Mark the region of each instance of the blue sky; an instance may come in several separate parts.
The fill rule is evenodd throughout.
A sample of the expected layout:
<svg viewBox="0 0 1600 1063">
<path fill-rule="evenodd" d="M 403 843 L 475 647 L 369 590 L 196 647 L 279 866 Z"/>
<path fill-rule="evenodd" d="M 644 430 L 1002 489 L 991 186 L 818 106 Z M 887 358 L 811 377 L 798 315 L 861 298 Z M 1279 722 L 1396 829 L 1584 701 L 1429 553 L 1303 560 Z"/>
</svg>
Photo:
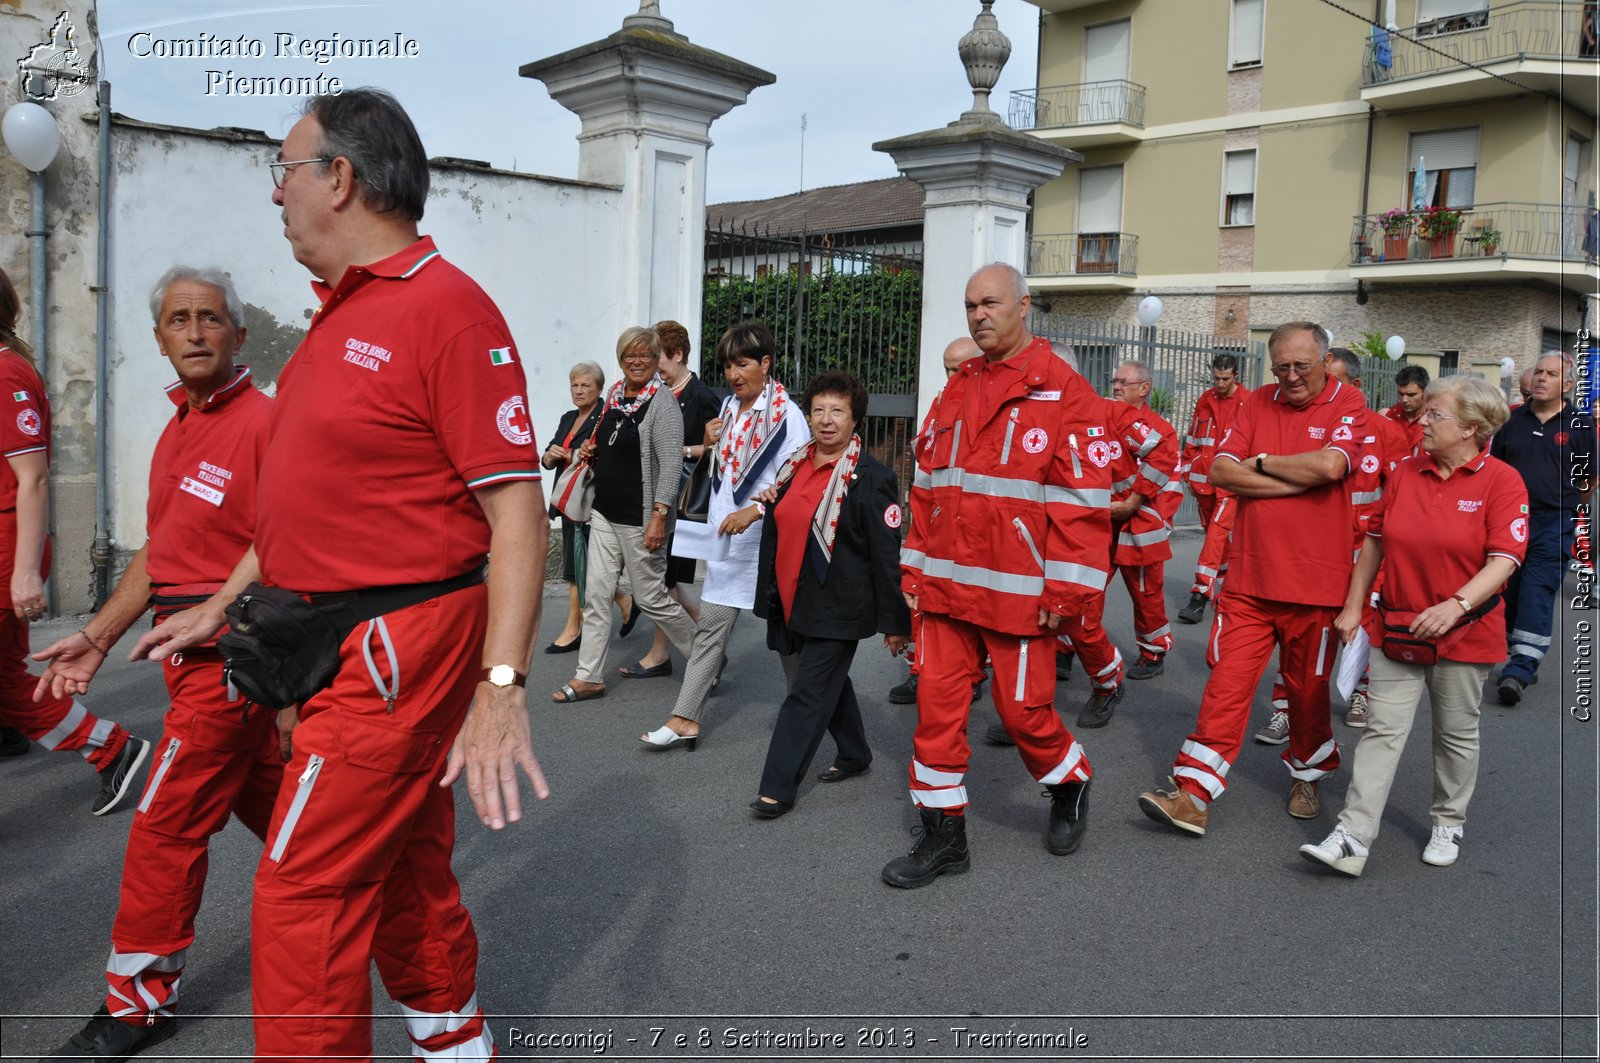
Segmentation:
<svg viewBox="0 0 1600 1063">
<path fill-rule="evenodd" d="M 638 8 L 637 0 L 466 0 L 445 4 L 415 0 L 283 4 L 170 0 L 99 0 L 101 33 L 115 110 L 136 119 L 196 127 L 241 126 L 281 137 L 294 117 L 293 99 L 229 95 L 208 70 L 244 77 L 337 75 L 346 85 L 377 84 L 396 92 L 412 114 L 430 154 L 462 156 L 537 174 L 576 176 L 578 118 L 551 101 L 542 83 L 517 76 L 518 66 L 602 38 Z M 766 69 L 779 79 L 712 126 L 709 201 L 765 197 L 795 191 L 801 184 L 801 115 L 806 115 L 804 184 L 807 188 L 894 175 L 892 160 L 871 150 L 872 142 L 947 124 L 970 105 L 971 97 L 955 48 L 981 6 L 970 0 L 661 0 L 662 13 L 690 40 Z M 1011 91 L 1034 85 L 1038 8 L 1019 0 L 996 0 L 995 12 L 1014 49 L 993 98 L 1003 114 Z M 295 38 L 401 38 L 415 42 L 416 57 L 388 59 L 274 59 L 280 32 Z M 186 58 L 157 55 L 170 41 L 196 42 L 203 36 L 260 45 L 264 56 Z"/>
</svg>

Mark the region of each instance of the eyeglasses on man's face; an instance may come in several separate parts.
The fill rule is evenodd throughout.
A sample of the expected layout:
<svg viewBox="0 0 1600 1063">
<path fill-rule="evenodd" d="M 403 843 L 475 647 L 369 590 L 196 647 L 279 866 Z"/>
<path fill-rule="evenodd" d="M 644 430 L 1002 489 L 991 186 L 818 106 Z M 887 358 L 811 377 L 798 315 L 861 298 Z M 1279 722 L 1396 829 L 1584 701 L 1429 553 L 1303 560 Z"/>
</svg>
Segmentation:
<svg viewBox="0 0 1600 1063">
<path fill-rule="evenodd" d="M 1322 363 L 1320 359 L 1309 363 L 1275 364 L 1271 366 L 1271 372 L 1281 379 L 1291 375 L 1303 377 L 1318 365 Z"/>
<path fill-rule="evenodd" d="M 320 163 L 325 164 L 333 160 L 328 157 L 306 159 L 290 161 L 274 161 L 267 164 L 271 173 L 275 188 L 283 188 L 289 172 L 292 168 L 311 163 Z"/>
</svg>

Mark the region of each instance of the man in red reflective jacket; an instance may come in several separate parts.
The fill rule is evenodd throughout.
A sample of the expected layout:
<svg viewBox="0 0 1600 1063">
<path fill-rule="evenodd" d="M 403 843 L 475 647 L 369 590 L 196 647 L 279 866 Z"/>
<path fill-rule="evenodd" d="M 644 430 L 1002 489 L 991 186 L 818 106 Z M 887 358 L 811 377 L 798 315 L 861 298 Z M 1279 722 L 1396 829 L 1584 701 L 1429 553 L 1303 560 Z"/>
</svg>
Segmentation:
<svg viewBox="0 0 1600 1063">
<path fill-rule="evenodd" d="M 888 884 L 908 888 L 926 885 L 940 874 L 969 867 L 965 830 L 968 711 L 972 684 L 979 679 L 985 651 L 994 665 L 993 693 L 998 713 L 1033 777 L 1048 786 L 1053 802 L 1045 841 L 1052 852 L 1065 856 L 1082 842 L 1091 769 L 1086 755 L 1055 712 L 1055 633 L 1063 616 L 1077 613 L 1104 588 L 1110 554 L 1110 450 L 1104 403 L 1073 369 L 1025 327 L 1030 299 L 1023 276 L 1009 265 L 993 264 L 974 273 L 964 293 L 969 329 L 985 356 L 967 361 L 948 381 L 917 442 L 913 505 L 929 519 L 914 521 L 902 553 L 902 588 L 913 611 L 920 609 L 918 717 L 910 775 L 911 794 L 925 829 L 914 851 L 887 864 L 881 876 Z"/>
</svg>

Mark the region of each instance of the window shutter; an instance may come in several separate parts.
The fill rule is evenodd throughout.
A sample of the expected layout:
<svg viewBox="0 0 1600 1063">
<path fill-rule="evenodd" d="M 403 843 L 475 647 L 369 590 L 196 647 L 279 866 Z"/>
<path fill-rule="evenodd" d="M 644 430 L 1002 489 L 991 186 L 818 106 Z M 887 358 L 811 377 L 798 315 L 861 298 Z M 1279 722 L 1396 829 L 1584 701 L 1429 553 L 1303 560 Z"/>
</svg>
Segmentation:
<svg viewBox="0 0 1600 1063">
<path fill-rule="evenodd" d="M 1256 152 L 1252 150 L 1226 153 L 1224 185 L 1224 195 L 1254 194 L 1255 174 Z"/>
<path fill-rule="evenodd" d="M 1116 232 L 1120 230 L 1122 200 L 1122 166 L 1080 169 L 1079 231 L 1083 233 L 1099 233 Z"/>
<path fill-rule="evenodd" d="M 1118 81 L 1127 79 L 1129 67 L 1130 20 L 1125 19 L 1085 28 L 1085 57 L 1084 82 Z"/>
<path fill-rule="evenodd" d="M 1490 6 L 1489 0 L 1418 0 L 1417 13 L 1417 23 L 1427 22 L 1436 19 L 1488 10 Z"/>
<path fill-rule="evenodd" d="M 1446 130 L 1411 134 L 1407 172 L 1415 172 L 1420 159 L 1430 173 L 1445 169 L 1472 168 L 1477 166 L 1479 130 L 1476 126 L 1464 129 Z"/>
<path fill-rule="evenodd" d="M 1263 38 L 1264 0 L 1233 0 L 1230 63 L 1236 66 L 1262 62 Z"/>
</svg>

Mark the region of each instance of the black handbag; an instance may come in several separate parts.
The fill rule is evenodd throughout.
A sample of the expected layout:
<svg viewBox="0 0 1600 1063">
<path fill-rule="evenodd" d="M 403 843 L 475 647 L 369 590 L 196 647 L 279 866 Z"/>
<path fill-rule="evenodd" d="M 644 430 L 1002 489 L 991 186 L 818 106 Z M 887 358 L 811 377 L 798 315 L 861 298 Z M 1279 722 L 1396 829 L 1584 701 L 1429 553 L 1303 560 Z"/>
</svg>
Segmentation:
<svg viewBox="0 0 1600 1063">
<path fill-rule="evenodd" d="M 680 490 L 677 502 L 677 519 L 706 524 L 709 516 L 709 507 L 713 488 L 711 470 L 715 455 L 712 448 L 707 448 L 685 478 Z"/>
</svg>

